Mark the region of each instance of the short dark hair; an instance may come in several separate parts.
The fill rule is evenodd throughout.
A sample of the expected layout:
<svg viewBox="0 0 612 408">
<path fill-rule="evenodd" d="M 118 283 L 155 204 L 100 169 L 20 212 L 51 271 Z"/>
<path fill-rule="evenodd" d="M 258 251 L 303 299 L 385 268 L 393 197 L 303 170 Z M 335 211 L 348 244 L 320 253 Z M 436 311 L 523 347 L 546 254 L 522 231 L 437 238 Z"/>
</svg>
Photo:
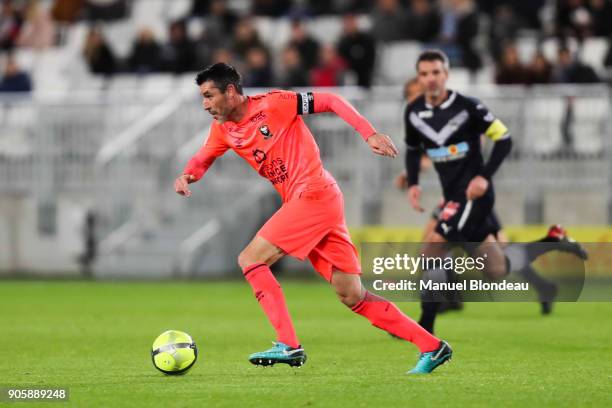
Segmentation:
<svg viewBox="0 0 612 408">
<path fill-rule="evenodd" d="M 441 61 L 447 71 L 450 66 L 448 56 L 442 51 L 438 49 L 429 49 L 422 52 L 419 56 L 416 62 L 416 68 L 418 72 L 419 63 L 423 61 Z"/>
<path fill-rule="evenodd" d="M 198 73 L 195 81 L 198 86 L 202 85 L 205 81 L 211 81 L 219 88 L 221 92 L 225 92 L 229 84 L 233 85 L 238 93 L 242 95 L 242 77 L 234 67 L 226 63 L 217 63 L 207 67 Z"/>
</svg>

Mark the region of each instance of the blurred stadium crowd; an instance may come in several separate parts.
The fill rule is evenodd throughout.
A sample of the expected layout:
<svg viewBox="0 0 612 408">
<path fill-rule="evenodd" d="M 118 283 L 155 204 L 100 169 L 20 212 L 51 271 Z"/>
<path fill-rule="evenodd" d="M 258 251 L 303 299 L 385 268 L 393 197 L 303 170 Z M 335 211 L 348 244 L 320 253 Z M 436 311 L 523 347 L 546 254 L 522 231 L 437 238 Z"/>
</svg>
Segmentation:
<svg viewBox="0 0 612 408">
<path fill-rule="evenodd" d="M 463 67 L 473 79 L 479 71 L 489 69 L 485 81 L 503 84 L 594 83 L 608 80 L 612 61 L 612 0 L 226 0 L 190 0 L 166 2 L 183 5 L 182 15 L 164 16 L 164 34 L 135 17 L 139 10 L 145 10 L 148 0 L 2 0 L 0 19 L 0 46 L 4 59 L 0 91 L 29 91 L 33 85 L 26 69 L 22 69 L 12 54 L 21 49 L 43 50 L 64 45 L 74 24 L 87 24 L 87 32 L 79 53 L 91 73 L 106 76 L 129 73 L 140 75 L 164 72 L 178 74 L 195 71 L 212 62 L 224 61 L 236 64 L 243 72 L 246 86 L 264 87 L 275 86 L 284 87 L 357 85 L 367 87 L 381 82 L 382 49 L 397 44 L 440 48 L 449 54 L 453 67 Z M 107 38 L 104 28 L 118 22 L 131 22 L 137 35 Z M 396 61 L 391 63 L 406 72 L 406 78 L 412 70 L 412 60 Z M 322 20 L 336 22 L 339 30 L 325 30 L 326 24 L 310 24 Z M 520 46 L 525 38 L 529 39 L 531 47 Z M 546 52 L 544 45 L 551 43 L 555 45 Z M 117 47 L 127 49 L 122 54 L 116 51 Z"/>
</svg>

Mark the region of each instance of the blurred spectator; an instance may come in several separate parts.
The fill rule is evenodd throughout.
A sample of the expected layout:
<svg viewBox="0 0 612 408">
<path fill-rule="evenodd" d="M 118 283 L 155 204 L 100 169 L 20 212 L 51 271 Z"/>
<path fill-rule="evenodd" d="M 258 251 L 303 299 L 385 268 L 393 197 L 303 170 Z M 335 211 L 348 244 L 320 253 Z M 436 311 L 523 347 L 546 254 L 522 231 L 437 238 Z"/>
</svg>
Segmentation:
<svg viewBox="0 0 612 408">
<path fill-rule="evenodd" d="M 220 63 L 224 63 L 233 64 L 233 58 L 232 51 L 227 48 L 221 47 L 216 49 L 215 49 L 213 53 L 212 54 L 211 64 Z"/>
<path fill-rule="evenodd" d="M 374 1 L 370 0 L 342 0 L 342 1 L 338 8 L 341 13 L 363 14 L 368 13 L 372 11 L 374 5 Z"/>
<path fill-rule="evenodd" d="M 593 11 L 593 34 L 596 36 L 600 36 L 607 37 L 612 35 L 612 0 L 590 0 L 590 4 Z"/>
<path fill-rule="evenodd" d="M 271 87 L 274 83 L 273 73 L 271 67 L 267 51 L 263 48 L 257 47 L 253 47 L 247 52 L 244 80 L 244 87 Z"/>
<path fill-rule="evenodd" d="M 512 42 L 516 40 L 517 35 L 519 28 L 519 24 L 518 19 L 513 10 L 508 4 L 502 4 L 494 9 L 492 19 L 489 28 L 489 48 L 493 59 L 497 61 L 502 57 L 503 45 L 508 42 Z"/>
<path fill-rule="evenodd" d="M 541 29 L 542 23 L 540 20 L 540 14 L 542 9 L 548 0 L 476 0 L 478 9 L 490 15 L 493 19 L 497 9 L 501 7 L 510 8 L 515 16 L 515 21 L 518 27 L 522 28 L 537 29 Z"/>
<path fill-rule="evenodd" d="M 255 15 L 260 16 L 279 17 L 289 12 L 291 8 L 292 4 L 292 0 L 251 0 L 252 8 L 252 14 Z"/>
<path fill-rule="evenodd" d="M 22 28 L 17 42 L 20 47 L 30 47 L 38 50 L 42 50 L 50 47 L 54 45 L 56 32 L 54 23 L 47 9 L 42 6 L 38 0 L 29 0 L 25 9 L 25 21 Z"/>
<path fill-rule="evenodd" d="M 177 74 L 198 70 L 198 64 L 195 46 L 194 42 L 187 35 L 186 23 L 183 19 L 171 23 L 169 27 L 169 42 L 161 47 L 161 60 L 165 71 Z"/>
<path fill-rule="evenodd" d="M 330 0 L 306 0 L 307 13 L 314 16 L 335 14 L 336 10 L 334 2 Z"/>
<path fill-rule="evenodd" d="M 89 32 L 86 39 L 83 54 L 91 72 L 95 74 L 101 74 L 109 76 L 115 73 L 117 64 L 116 59 L 112 51 L 99 28 L 92 27 Z"/>
<path fill-rule="evenodd" d="M 519 58 L 518 51 L 514 45 L 507 45 L 502 52 L 501 60 L 496 67 L 495 82 L 498 84 L 525 84 L 529 83 L 530 77 L 528 70 L 524 67 Z"/>
<path fill-rule="evenodd" d="M 546 58 L 542 52 L 537 52 L 534 56 L 529 67 L 530 83 L 533 84 L 547 84 L 552 82 L 552 66 Z"/>
<path fill-rule="evenodd" d="M 309 80 L 307 71 L 304 68 L 299 51 L 295 46 L 286 46 L 282 53 L 281 59 L 282 67 L 279 82 L 279 86 L 282 88 L 305 87 L 309 85 Z"/>
<path fill-rule="evenodd" d="M 9 56 L 2 79 L 0 81 L 0 92 L 30 92 L 32 89 L 32 82 L 29 74 L 21 69 L 13 57 Z"/>
<path fill-rule="evenodd" d="M 97 228 L 96 224 L 97 224 L 98 217 L 94 211 L 88 210 L 85 215 L 82 232 L 83 244 L 83 252 L 79 255 L 77 260 L 81 267 L 81 274 L 86 278 L 92 278 L 93 266 L 97 257 L 98 251 Z"/>
<path fill-rule="evenodd" d="M 53 7 L 52 5 L 51 12 L 52 18 L 57 22 L 67 23 L 71 23 L 75 22 L 80 15 L 83 7 L 84 0 L 54 0 Z"/>
<path fill-rule="evenodd" d="M 311 85 L 315 87 L 333 87 L 343 85 L 346 68 L 346 64 L 337 53 L 334 47 L 325 44 L 320 51 L 319 64 L 311 71 Z"/>
<path fill-rule="evenodd" d="M 441 17 L 438 11 L 432 3 L 427 0 L 411 0 L 410 3 L 411 7 L 406 18 L 408 18 L 407 25 L 407 34 L 408 38 L 424 42 L 432 41 L 438 36 L 441 25 Z"/>
<path fill-rule="evenodd" d="M 443 2 L 442 25 L 441 35 L 442 41 L 451 46 L 448 53 L 451 60 L 458 58 L 451 48 L 456 46 L 459 53 L 459 57 L 462 66 L 466 67 L 472 72 L 477 71 L 482 65 L 482 60 L 473 43 L 478 35 L 479 25 L 479 18 L 475 4 L 473 0 L 447 0 Z"/>
<path fill-rule="evenodd" d="M 249 50 L 256 47 L 267 49 L 261 40 L 251 18 L 246 17 L 239 21 L 235 28 L 234 40 L 233 41 L 233 51 L 241 60 L 245 61 Z"/>
<path fill-rule="evenodd" d="M 209 14 L 210 13 L 212 0 L 192 0 L 191 10 L 190 12 L 190 16 L 205 16 Z"/>
<path fill-rule="evenodd" d="M 593 68 L 581 62 L 572 55 L 568 48 L 560 47 L 558 53 L 558 60 L 553 72 L 553 78 L 556 83 L 573 83 L 577 84 L 584 83 L 596 83 L 601 81 Z"/>
<path fill-rule="evenodd" d="M 557 0 L 556 11 L 556 25 L 557 35 L 562 38 L 571 37 L 576 37 L 580 41 L 592 34 L 594 19 L 591 8 L 589 7 L 588 0 Z"/>
<path fill-rule="evenodd" d="M 377 0 L 375 9 L 372 14 L 372 33 L 377 40 L 383 42 L 390 42 L 404 40 L 406 39 L 407 21 L 407 15 L 405 11 L 398 0 Z"/>
<path fill-rule="evenodd" d="M 125 18 L 128 14 L 128 6 L 126 0 L 86 0 L 85 5 L 85 14 L 88 20 L 93 21 L 112 21 Z"/>
<path fill-rule="evenodd" d="M 310 36 L 306 29 L 304 22 L 298 19 L 292 20 L 291 29 L 291 36 L 288 45 L 298 49 L 304 68 L 308 70 L 312 68 L 318 64 L 320 46 L 317 40 Z"/>
<path fill-rule="evenodd" d="M 155 38 L 153 31 L 149 27 L 141 28 L 134 42 L 132 48 L 130 55 L 128 58 L 129 71 L 142 74 L 159 71 L 161 67 L 160 61 L 161 47 Z"/>
<path fill-rule="evenodd" d="M 229 42 L 235 29 L 235 27 L 239 19 L 237 15 L 232 10 L 228 9 L 225 0 L 212 0 L 210 3 L 210 9 L 208 15 L 205 19 L 205 29 L 207 37 L 210 41 L 216 42 L 224 44 Z"/>
<path fill-rule="evenodd" d="M 19 35 L 23 20 L 13 0 L 3 0 L 0 10 L 0 50 L 12 50 L 14 47 Z"/>
<path fill-rule="evenodd" d="M 374 39 L 369 34 L 364 32 L 359 29 L 357 18 L 351 14 L 346 14 L 343 19 L 343 31 L 338 44 L 338 52 L 342 58 L 346 61 L 351 70 L 357 75 L 357 82 L 359 86 L 370 87 L 372 82 L 372 77 L 375 61 L 376 52 Z"/>
</svg>

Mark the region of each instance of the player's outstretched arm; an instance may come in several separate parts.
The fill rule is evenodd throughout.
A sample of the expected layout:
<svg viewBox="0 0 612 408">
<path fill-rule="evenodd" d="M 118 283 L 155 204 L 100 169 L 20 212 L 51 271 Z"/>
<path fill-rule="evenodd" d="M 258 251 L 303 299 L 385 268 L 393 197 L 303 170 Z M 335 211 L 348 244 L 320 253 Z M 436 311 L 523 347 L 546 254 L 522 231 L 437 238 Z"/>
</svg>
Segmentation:
<svg viewBox="0 0 612 408">
<path fill-rule="evenodd" d="M 197 181 L 205 174 L 216 158 L 216 156 L 212 155 L 206 145 L 201 148 L 199 152 L 191 158 L 183 171 L 183 174 L 179 176 L 175 179 L 174 186 L 175 192 L 180 195 L 187 197 L 191 196 L 191 192 L 188 185 Z"/>
<path fill-rule="evenodd" d="M 225 153 L 229 147 L 223 140 L 218 130 L 213 124 L 205 143 L 193 157 L 189 161 L 185 167 L 181 175 L 176 178 L 174 184 L 175 192 L 182 196 L 189 197 L 192 195 L 188 185 L 201 179 L 216 159 Z"/>
<path fill-rule="evenodd" d="M 368 144 L 373 152 L 380 155 L 390 157 L 396 157 L 398 152 L 395 146 L 389 136 L 377 132 L 367 119 L 360 114 L 346 99 L 336 94 L 321 92 L 317 92 L 312 94 L 314 104 L 312 113 L 333 112 L 354 128 Z M 304 106 L 308 106 L 307 102 Z"/>
</svg>

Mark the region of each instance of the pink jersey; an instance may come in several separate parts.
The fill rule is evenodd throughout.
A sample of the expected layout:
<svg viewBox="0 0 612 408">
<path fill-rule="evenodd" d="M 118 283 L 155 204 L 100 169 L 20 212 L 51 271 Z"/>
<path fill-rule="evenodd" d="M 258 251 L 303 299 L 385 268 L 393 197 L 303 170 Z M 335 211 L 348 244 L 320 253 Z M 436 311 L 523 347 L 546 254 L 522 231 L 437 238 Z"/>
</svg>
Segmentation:
<svg viewBox="0 0 612 408">
<path fill-rule="evenodd" d="M 209 135 L 204 145 L 185 167 L 184 174 L 191 174 L 200 179 L 216 158 L 224 154 L 228 149 L 232 149 L 243 158 L 263 177 L 267 178 L 281 195 L 283 202 L 287 202 L 299 196 L 300 192 L 319 189 L 327 185 L 335 183 L 333 176 L 323 168 L 318 147 L 312 134 L 299 114 L 315 113 L 313 93 L 298 93 L 286 91 L 273 91 L 266 94 L 248 97 L 248 111 L 239 123 L 228 121 L 224 123 L 213 121 Z M 358 118 L 368 124 L 358 123 L 364 130 L 360 130 L 364 139 L 375 132 L 369 123 L 357 114 Z M 352 110 L 351 119 L 355 120 L 356 111 Z"/>
</svg>

